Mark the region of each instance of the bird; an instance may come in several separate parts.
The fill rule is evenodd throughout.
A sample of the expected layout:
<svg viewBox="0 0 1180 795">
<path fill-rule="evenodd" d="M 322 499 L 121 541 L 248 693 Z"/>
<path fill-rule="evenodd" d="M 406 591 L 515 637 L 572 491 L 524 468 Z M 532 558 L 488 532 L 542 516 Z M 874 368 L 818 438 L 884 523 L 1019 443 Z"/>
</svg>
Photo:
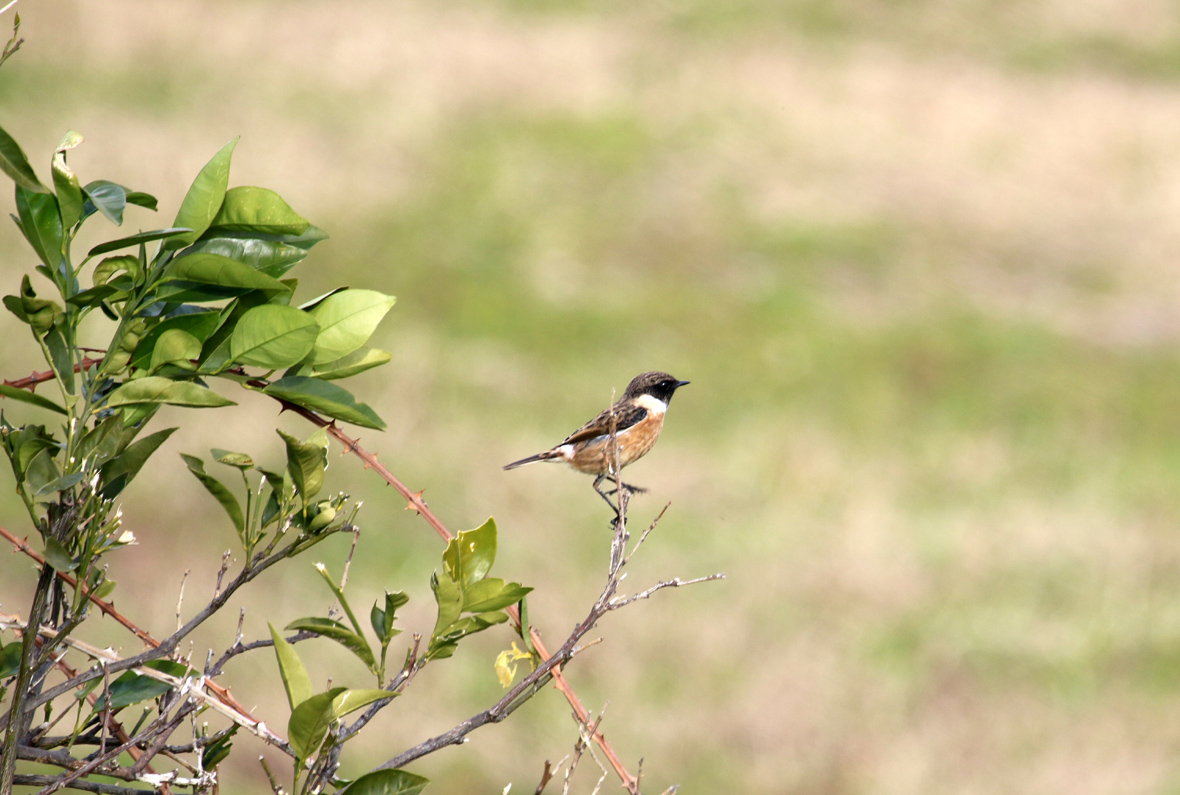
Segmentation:
<svg viewBox="0 0 1180 795">
<path fill-rule="evenodd" d="M 562 462 L 583 473 L 595 475 L 594 489 L 618 514 L 618 510 L 608 497 L 622 488 L 632 494 L 645 490 L 622 482 L 614 465 L 611 441 L 612 431 L 618 447 L 618 471 L 634 462 L 651 450 L 660 435 L 668 405 L 676 390 L 690 383 L 663 372 L 653 371 L 640 374 L 631 381 L 620 399 L 551 449 L 507 464 L 502 469 L 509 470 L 537 462 Z M 616 484 L 616 489 L 604 493 L 600 487 L 604 479 Z"/>
</svg>

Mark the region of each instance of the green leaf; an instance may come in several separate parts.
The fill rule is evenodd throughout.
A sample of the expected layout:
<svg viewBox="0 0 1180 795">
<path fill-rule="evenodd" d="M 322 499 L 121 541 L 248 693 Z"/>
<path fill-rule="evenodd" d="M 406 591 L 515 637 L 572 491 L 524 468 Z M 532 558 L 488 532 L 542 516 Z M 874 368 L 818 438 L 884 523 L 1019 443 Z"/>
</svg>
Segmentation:
<svg viewBox="0 0 1180 795">
<path fill-rule="evenodd" d="M 17 675 L 19 671 L 21 658 L 22 644 L 13 642 L 0 649 L 0 680 L 6 679 Z"/>
<path fill-rule="evenodd" d="M 85 477 L 85 473 L 81 472 L 75 472 L 65 475 L 63 475 L 43 485 L 34 491 L 34 496 L 46 496 L 69 489 L 81 482 Z"/>
<path fill-rule="evenodd" d="M 170 331 L 177 330 L 182 331 L 203 342 L 218 328 L 221 322 L 221 314 L 216 311 L 203 311 L 174 316 L 162 321 L 150 329 L 139 342 L 130 361 L 131 366 L 145 370 L 150 369 L 153 359 L 155 347 L 163 336 Z"/>
<path fill-rule="evenodd" d="M 275 278 L 279 278 L 307 256 L 307 250 L 285 242 L 253 238 L 242 238 L 226 236 L 204 237 L 186 250 L 193 253 L 202 252 L 228 257 Z"/>
<path fill-rule="evenodd" d="M 287 469 L 293 484 L 300 494 L 305 508 L 323 486 L 327 452 L 326 441 L 322 444 L 312 440 L 304 442 L 278 429 L 277 432 L 285 442 L 287 457 Z"/>
<path fill-rule="evenodd" d="M 387 426 L 367 404 L 357 402 L 350 392 L 331 383 L 305 376 L 288 376 L 270 384 L 263 389 L 264 393 L 328 416 L 368 428 L 382 430 Z"/>
<path fill-rule="evenodd" d="M 305 358 L 315 345 L 319 328 L 315 320 L 307 313 L 291 307 L 269 304 L 253 308 L 242 316 L 234 329 L 230 339 L 230 361 L 262 367 L 270 370 L 293 366 Z"/>
<path fill-rule="evenodd" d="M 490 518 L 478 528 L 468 531 L 460 531 L 457 537 L 450 541 L 443 555 L 444 569 L 450 577 L 466 589 L 486 576 L 495 559 L 497 542 L 497 530 L 494 518 Z"/>
<path fill-rule="evenodd" d="M 378 770 L 366 774 L 353 781 L 340 795 L 419 795 L 429 782 L 427 778 L 401 770 Z"/>
<path fill-rule="evenodd" d="M 127 191 L 126 196 L 126 203 L 143 207 L 152 211 L 157 211 L 158 207 L 157 199 L 153 196 L 144 192 L 136 191 Z"/>
<path fill-rule="evenodd" d="M 56 538 L 50 536 L 45 539 L 46 545 L 44 555 L 46 560 L 55 571 L 62 572 L 70 572 L 78 567 L 79 561 L 74 558 Z"/>
<path fill-rule="evenodd" d="M 388 644 L 389 639 L 400 632 L 393 629 L 393 625 L 396 617 L 396 610 L 407 603 L 410 599 L 404 592 L 386 593 L 384 599 L 384 607 L 382 608 L 379 602 L 375 602 L 370 615 L 370 622 L 375 632 L 384 645 Z"/>
<path fill-rule="evenodd" d="M 63 415 L 68 413 L 65 409 L 52 401 L 29 391 L 5 384 L 0 384 L 0 397 L 8 398 L 54 411 Z"/>
<path fill-rule="evenodd" d="M 110 699 L 110 709 L 115 710 L 156 698 L 171 690 L 171 685 L 148 676 L 127 671 L 111 683 L 108 692 L 100 695 L 94 706 L 94 713 L 105 711 L 108 694 Z"/>
<path fill-rule="evenodd" d="M 376 669 L 376 661 L 371 648 L 365 639 L 339 622 L 327 618 L 307 617 L 290 622 L 284 629 L 312 632 L 323 637 L 336 641 L 351 651 L 370 669 Z"/>
<path fill-rule="evenodd" d="M 128 198 L 128 191 L 122 186 L 106 180 L 96 180 L 86 185 L 83 189 L 86 196 L 93 208 L 117 226 L 121 226 L 123 222 L 123 214 Z"/>
<path fill-rule="evenodd" d="M 139 274 L 139 258 L 133 255 L 119 255 L 112 257 L 104 258 L 95 268 L 92 276 L 93 284 L 97 286 L 105 285 L 116 273 L 127 272 L 133 277 Z"/>
<path fill-rule="evenodd" d="M 302 368 L 298 374 L 310 376 L 323 380 L 335 380 L 350 377 L 364 371 L 384 364 L 390 361 L 392 357 L 389 352 L 374 348 L 363 347 L 358 350 L 339 359 L 321 364 Z"/>
<path fill-rule="evenodd" d="M 27 158 L 18 144 L 6 131 L 0 128 L 0 168 L 19 186 L 29 191 L 41 193 L 49 192 L 38 180 Z"/>
<path fill-rule="evenodd" d="M 201 768 L 207 770 L 213 770 L 230 754 L 232 745 L 230 741 L 240 727 L 236 724 L 231 727 L 227 733 L 204 747 L 201 758 Z"/>
<path fill-rule="evenodd" d="M 161 281 L 165 282 L 178 281 L 242 289 L 289 292 L 288 288 L 281 282 L 233 259 L 215 254 L 203 252 L 196 252 L 173 260 L 168 266 Z"/>
<path fill-rule="evenodd" d="M 456 622 L 461 615 L 463 598 L 460 584 L 445 573 L 440 576 L 435 572 L 431 579 L 431 585 L 438 607 L 438 615 L 432 636 L 437 637 L 447 628 Z"/>
<path fill-rule="evenodd" d="M 217 214 L 225 197 L 233 151 L 238 139 L 234 138 L 217 152 L 199 173 L 182 202 L 173 226 L 190 228 L 191 232 L 171 239 L 164 245 L 165 249 L 177 249 L 191 244 L 203 234 Z"/>
<path fill-rule="evenodd" d="M 65 228 L 71 228 L 81 219 L 84 199 L 78 178 L 67 165 L 65 152 L 81 143 L 82 137 L 74 131 L 69 130 L 56 150 L 52 159 L 52 173 L 62 221 Z"/>
<path fill-rule="evenodd" d="M 264 188 L 241 186 L 227 191 L 220 209 L 210 225 L 214 229 L 223 229 L 279 235 L 301 235 L 311 224 L 299 215 L 275 192 Z"/>
<path fill-rule="evenodd" d="M 82 308 L 90 308 L 101 305 L 105 301 L 115 296 L 122 296 L 115 301 L 127 298 L 127 293 L 111 285 L 101 285 L 77 293 L 67 299 L 67 303 Z"/>
<path fill-rule="evenodd" d="M 458 642 L 465 637 L 482 631 L 490 627 L 503 623 L 508 620 L 507 614 L 502 611 L 484 613 L 463 618 L 436 632 L 432 637 L 428 654 L 433 659 L 449 657 L 453 654 Z"/>
<path fill-rule="evenodd" d="M 243 471 L 253 468 L 254 464 L 252 457 L 247 454 L 216 448 L 211 450 L 211 452 L 217 462 L 226 465 L 231 466 Z"/>
<path fill-rule="evenodd" d="M 62 222 L 57 200 L 53 194 L 33 192 L 18 185 L 16 189 L 16 202 L 21 230 L 41 261 L 55 274 L 62 260 L 63 233 Z"/>
<path fill-rule="evenodd" d="M 380 689 L 351 689 L 336 697 L 333 702 L 334 715 L 338 719 L 378 701 L 390 700 L 400 694 L 392 691 Z"/>
<path fill-rule="evenodd" d="M 214 477 L 205 472 L 203 462 L 199 458 L 182 453 L 181 456 L 190 471 L 202 484 L 210 494 L 216 498 L 229 516 L 239 534 L 244 530 L 244 519 L 240 505 L 237 499 L 227 487 Z"/>
<path fill-rule="evenodd" d="M 150 376 L 124 383 L 108 396 L 107 406 L 112 407 L 147 403 L 151 404 L 160 403 L 198 408 L 227 406 L 237 404 L 208 389 L 191 382 L 175 381 L 159 376 Z"/>
<path fill-rule="evenodd" d="M 62 476 L 61 470 L 54 457 L 54 448 L 43 448 L 34 453 L 24 470 L 25 480 L 29 491 L 35 493 L 46 485 L 55 481 Z"/>
<path fill-rule="evenodd" d="M 118 455 L 105 463 L 100 469 L 101 495 L 107 499 L 112 499 L 124 490 L 139 472 L 150 457 L 178 428 L 174 427 L 158 431 L 130 444 Z"/>
<path fill-rule="evenodd" d="M 292 710 L 312 696 L 314 692 L 310 678 L 293 645 L 286 641 L 273 625 L 268 622 L 271 636 L 275 646 L 276 656 L 284 686 Z"/>
<path fill-rule="evenodd" d="M 28 323 L 39 336 L 48 332 L 63 311 L 60 305 L 51 300 L 37 298 L 28 274 L 22 277 L 20 296 L 5 296 L 3 300 L 4 305 L 23 322 Z"/>
<path fill-rule="evenodd" d="M 372 290 L 350 289 L 329 296 L 309 311 L 322 329 L 315 342 L 312 364 L 321 364 L 337 360 L 360 349 L 373 333 L 382 319 L 395 302 L 395 298 Z"/>
<path fill-rule="evenodd" d="M 288 726 L 288 740 L 300 763 L 318 750 L 335 718 L 333 702 L 336 697 L 348 689 L 343 687 L 334 687 L 327 691 L 307 698 L 293 709 Z"/>
<path fill-rule="evenodd" d="M 484 578 L 464 591 L 463 611 L 477 613 L 499 610 L 518 602 L 533 589 L 523 586 L 518 583 L 507 583 L 503 580 L 498 578 Z"/>
<path fill-rule="evenodd" d="M 200 356 L 202 344 L 198 338 L 181 329 L 173 328 L 167 330 L 160 334 L 156 343 L 153 348 L 149 370 L 154 372 L 165 364 L 171 364 L 186 369 L 196 369 L 194 361 Z"/>
<path fill-rule="evenodd" d="M 107 693 L 100 695 L 94 707 L 94 713 L 103 711 L 106 707 L 106 697 L 110 696 L 110 708 L 115 710 L 160 696 L 172 689 L 173 685 L 148 676 L 127 671 L 112 683 Z M 182 678 L 191 674 L 192 670 L 185 665 L 167 660 L 155 660 L 144 664 L 145 668 L 153 669 L 177 678 Z"/>
<path fill-rule="evenodd" d="M 165 229 L 143 232 L 106 242 L 90 249 L 87 256 L 92 257 L 155 240 L 175 238 L 191 231 L 186 228 L 174 228 Z"/>
<path fill-rule="evenodd" d="M 57 316 L 53 325 L 46 333 L 43 339 L 50 356 L 50 360 L 63 389 L 69 394 L 74 394 L 75 388 L 75 379 L 74 364 L 71 353 L 71 346 L 66 340 L 62 330 L 64 324 L 62 316 Z"/>
</svg>

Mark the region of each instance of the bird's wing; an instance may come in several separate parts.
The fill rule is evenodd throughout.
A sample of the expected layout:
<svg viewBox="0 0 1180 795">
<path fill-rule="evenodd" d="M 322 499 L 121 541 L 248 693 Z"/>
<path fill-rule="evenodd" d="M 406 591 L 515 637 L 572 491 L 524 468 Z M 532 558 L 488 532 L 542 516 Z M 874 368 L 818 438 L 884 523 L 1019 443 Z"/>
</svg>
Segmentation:
<svg viewBox="0 0 1180 795">
<path fill-rule="evenodd" d="M 589 440 L 610 434 L 611 414 L 613 409 L 616 422 L 616 433 L 621 433 L 637 424 L 647 417 L 649 411 L 641 406 L 632 406 L 625 408 L 614 408 L 606 410 L 566 438 L 561 444 L 571 444 Z"/>
</svg>

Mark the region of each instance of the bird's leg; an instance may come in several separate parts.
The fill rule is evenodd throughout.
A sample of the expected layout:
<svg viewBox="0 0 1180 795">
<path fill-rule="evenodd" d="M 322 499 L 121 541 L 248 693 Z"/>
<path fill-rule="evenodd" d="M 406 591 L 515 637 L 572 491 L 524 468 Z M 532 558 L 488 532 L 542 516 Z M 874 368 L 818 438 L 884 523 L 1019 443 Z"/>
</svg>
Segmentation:
<svg viewBox="0 0 1180 795">
<path fill-rule="evenodd" d="M 594 481 L 593 488 L 615 513 L 615 521 L 619 521 L 620 509 L 615 503 L 611 501 L 608 495 L 614 494 L 617 489 L 609 492 L 603 492 L 600 487 L 603 480 L 609 477 L 605 475 L 598 475 Z"/>
<path fill-rule="evenodd" d="M 602 477 L 616 484 L 617 488 L 605 493 L 608 494 L 616 494 L 619 487 L 631 494 L 641 494 L 649 491 L 645 488 L 623 483 L 613 476 L 609 475 L 603 475 Z"/>
</svg>

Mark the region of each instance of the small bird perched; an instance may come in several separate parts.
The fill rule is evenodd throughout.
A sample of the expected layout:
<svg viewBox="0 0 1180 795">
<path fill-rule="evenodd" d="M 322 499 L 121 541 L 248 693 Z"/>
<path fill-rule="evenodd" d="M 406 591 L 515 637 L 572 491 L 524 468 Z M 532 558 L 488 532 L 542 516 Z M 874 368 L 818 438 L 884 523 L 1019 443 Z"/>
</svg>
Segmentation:
<svg viewBox="0 0 1180 795">
<path fill-rule="evenodd" d="M 674 391 L 690 382 L 679 380 L 664 372 L 645 372 L 631 381 L 620 400 L 570 435 L 560 444 L 549 450 L 508 464 L 502 468 L 508 470 L 539 461 L 565 462 L 578 471 L 597 476 L 593 488 L 613 507 L 607 495 L 615 492 L 602 493 L 600 486 L 604 478 L 631 492 L 642 492 L 639 488 L 622 483 L 613 469 L 611 442 L 612 427 L 617 444 L 620 469 L 639 459 L 653 447 L 661 432 L 665 413 Z"/>
</svg>

